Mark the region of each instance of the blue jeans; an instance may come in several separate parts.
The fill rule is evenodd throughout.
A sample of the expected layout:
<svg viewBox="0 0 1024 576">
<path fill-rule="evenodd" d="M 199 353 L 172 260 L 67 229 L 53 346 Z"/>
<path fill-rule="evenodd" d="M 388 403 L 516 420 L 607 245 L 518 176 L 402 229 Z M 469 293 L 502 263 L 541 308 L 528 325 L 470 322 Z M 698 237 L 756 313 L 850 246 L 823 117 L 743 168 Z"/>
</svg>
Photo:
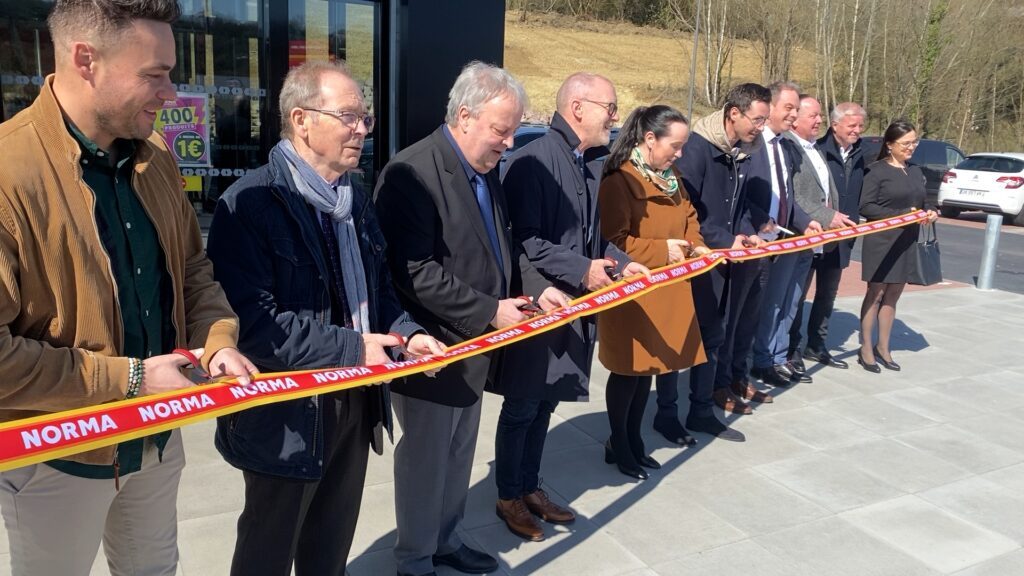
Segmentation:
<svg viewBox="0 0 1024 576">
<path fill-rule="evenodd" d="M 547 400 L 505 397 L 499 417 L 495 443 L 496 482 L 499 498 L 508 500 L 518 498 L 536 491 L 539 487 L 539 471 L 551 414 L 555 409 L 558 403 Z"/>
</svg>

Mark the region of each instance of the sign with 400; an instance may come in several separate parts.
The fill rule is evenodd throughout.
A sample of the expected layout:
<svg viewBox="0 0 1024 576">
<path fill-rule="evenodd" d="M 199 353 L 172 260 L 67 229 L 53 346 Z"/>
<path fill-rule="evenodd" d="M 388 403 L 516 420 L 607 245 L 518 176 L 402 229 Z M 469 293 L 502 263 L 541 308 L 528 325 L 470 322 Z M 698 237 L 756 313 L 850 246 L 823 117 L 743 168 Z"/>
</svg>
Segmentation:
<svg viewBox="0 0 1024 576">
<path fill-rule="evenodd" d="M 163 134 L 165 141 L 181 168 L 190 167 L 210 167 L 208 99 L 207 94 L 183 93 L 179 92 L 175 100 L 166 102 L 164 108 L 158 112 L 154 128 Z"/>
</svg>

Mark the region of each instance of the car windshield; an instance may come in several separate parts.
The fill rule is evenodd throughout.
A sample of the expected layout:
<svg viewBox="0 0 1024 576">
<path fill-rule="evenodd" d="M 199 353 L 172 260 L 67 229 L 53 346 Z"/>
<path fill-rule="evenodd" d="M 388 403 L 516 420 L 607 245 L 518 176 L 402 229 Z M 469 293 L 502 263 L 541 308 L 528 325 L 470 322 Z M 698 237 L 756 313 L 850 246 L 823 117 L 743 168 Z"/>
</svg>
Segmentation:
<svg viewBox="0 0 1024 576">
<path fill-rule="evenodd" d="M 975 155 L 967 158 L 955 168 L 959 169 L 986 172 L 1011 173 L 1018 173 L 1024 170 L 1024 160 L 1009 158 L 998 156 Z"/>
</svg>

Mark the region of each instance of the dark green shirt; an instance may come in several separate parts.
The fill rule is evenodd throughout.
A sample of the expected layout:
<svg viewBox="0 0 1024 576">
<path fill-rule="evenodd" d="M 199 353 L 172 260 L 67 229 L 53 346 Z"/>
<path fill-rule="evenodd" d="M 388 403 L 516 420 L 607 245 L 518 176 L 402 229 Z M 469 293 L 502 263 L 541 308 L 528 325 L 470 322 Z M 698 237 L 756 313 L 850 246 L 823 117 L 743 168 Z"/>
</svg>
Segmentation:
<svg viewBox="0 0 1024 576">
<path fill-rule="evenodd" d="M 82 153 L 80 161 L 83 179 L 95 195 L 95 217 L 99 237 L 109 258 L 123 326 L 123 356 L 145 358 L 170 352 L 175 342 L 175 332 L 172 321 L 172 281 L 166 269 L 165 259 L 155 228 L 131 186 L 134 167 L 135 145 L 131 140 L 115 140 L 111 151 L 102 150 L 69 122 L 68 129 L 79 143 Z M 116 455 L 121 476 L 141 469 L 144 438 L 119 443 Z M 91 465 L 56 459 L 47 464 L 66 473 L 86 478 L 114 478 L 114 465 Z M 150 437 L 162 451 L 171 432 L 164 432 Z"/>
</svg>

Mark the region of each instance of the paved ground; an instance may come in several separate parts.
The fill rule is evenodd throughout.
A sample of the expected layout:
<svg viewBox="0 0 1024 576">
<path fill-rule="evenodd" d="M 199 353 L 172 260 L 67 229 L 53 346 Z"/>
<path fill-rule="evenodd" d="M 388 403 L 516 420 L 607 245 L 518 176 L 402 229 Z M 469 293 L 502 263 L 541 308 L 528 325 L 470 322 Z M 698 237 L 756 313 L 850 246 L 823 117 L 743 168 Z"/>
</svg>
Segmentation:
<svg viewBox="0 0 1024 576">
<path fill-rule="evenodd" d="M 465 527 L 466 540 L 501 557 L 501 573 L 513 575 L 741 575 L 1004 576 L 1024 573 L 1024 358 L 1021 354 L 1024 296 L 1003 292 L 982 293 L 968 287 L 907 293 L 899 311 L 895 355 L 905 370 L 872 375 L 855 366 L 846 371 L 823 369 L 814 373 L 815 381 L 778 394 L 777 401 L 733 422 L 750 440 L 742 445 L 701 438 L 697 448 L 681 450 L 650 434 L 647 441 L 665 467 L 645 482 L 633 482 L 602 461 L 602 444 L 608 434 L 603 398 L 604 369 L 596 366 L 593 402 L 562 405 L 553 419 L 543 471 L 545 487 L 557 501 L 570 504 L 581 516 L 571 528 L 547 527 L 548 540 L 530 544 L 509 534 L 494 514 L 493 443 L 498 400 L 487 396 Z M 179 498 L 181 575 L 226 575 L 242 498 L 240 473 L 224 464 L 211 445 L 212 425 L 204 422 L 184 429 L 189 460 Z M 395 537 L 390 455 L 372 458 L 350 570 L 352 576 L 394 575 L 390 549 Z M 857 296 L 839 300 L 832 335 L 842 357 L 854 361 Z M 7 536 L 0 535 L 0 574 L 7 574 Z M 101 554 L 93 574 L 108 574 Z"/>
</svg>

